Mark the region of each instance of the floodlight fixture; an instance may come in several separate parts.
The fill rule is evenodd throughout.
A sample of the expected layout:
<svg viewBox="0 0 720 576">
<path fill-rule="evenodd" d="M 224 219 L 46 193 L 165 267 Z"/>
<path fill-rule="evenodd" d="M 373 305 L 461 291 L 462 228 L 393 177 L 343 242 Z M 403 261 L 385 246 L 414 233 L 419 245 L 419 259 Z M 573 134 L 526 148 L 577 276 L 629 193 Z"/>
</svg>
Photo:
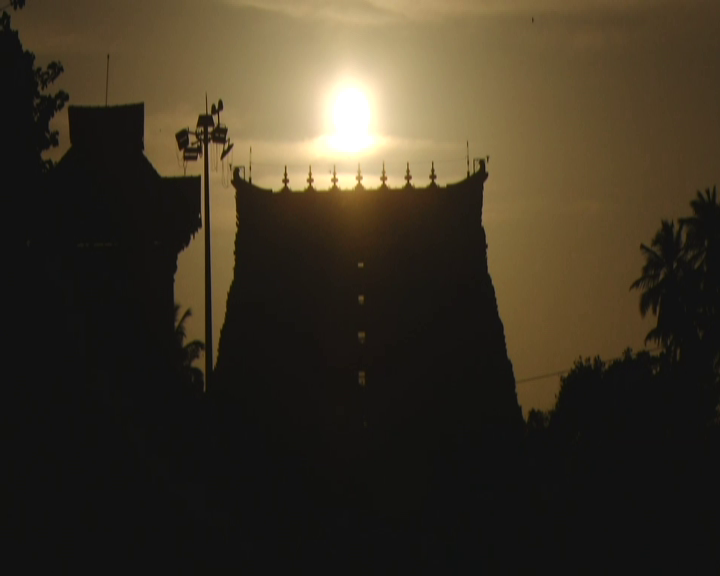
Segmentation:
<svg viewBox="0 0 720 576">
<path fill-rule="evenodd" d="M 178 150 L 185 150 L 189 146 L 190 142 L 190 134 L 188 128 L 178 131 L 175 136 L 177 142 Z"/>
<path fill-rule="evenodd" d="M 232 143 L 228 143 L 226 147 L 224 148 L 220 159 L 221 161 L 225 159 L 228 155 L 234 146 L 234 144 Z"/>
<path fill-rule="evenodd" d="M 212 115 L 208 114 L 202 114 L 198 116 L 197 127 L 199 129 L 209 129 L 214 128 L 215 124 Z"/>
<path fill-rule="evenodd" d="M 218 113 L 223 111 L 224 108 L 222 99 L 219 99 L 218 102 L 217 107 L 217 111 Z"/>
<path fill-rule="evenodd" d="M 202 153 L 202 148 L 198 145 L 199 146 L 188 147 L 184 149 L 183 154 L 183 161 L 196 161 Z"/>
<path fill-rule="evenodd" d="M 212 132 L 211 137 L 212 142 L 218 144 L 223 144 L 223 145 L 227 142 L 227 138 L 228 128 L 222 125 L 217 125 Z"/>
</svg>

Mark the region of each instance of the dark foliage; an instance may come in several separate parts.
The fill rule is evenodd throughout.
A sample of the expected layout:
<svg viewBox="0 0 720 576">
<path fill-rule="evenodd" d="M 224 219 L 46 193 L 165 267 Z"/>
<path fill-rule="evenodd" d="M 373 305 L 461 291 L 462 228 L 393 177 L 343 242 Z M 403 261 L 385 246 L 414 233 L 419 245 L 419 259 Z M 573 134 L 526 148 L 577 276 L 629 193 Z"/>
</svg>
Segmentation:
<svg viewBox="0 0 720 576">
<path fill-rule="evenodd" d="M 49 126 L 56 113 L 62 110 L 70 96 L 62 89 L 54 93 L 45 93 L 64 71 L 60 62 L 50 62 L 45 68 L 35 65 L 35 56 L 31 51 L 24 50 L 17 31 L 11 27 L 11 19 L 8 12 L 3 11 L 0 15 L 0 77 L 3 87 L 0 91 L 0 107 L 4 112 L 4 136 L 0 141 L 0 171 L 5 182 L 12 183 L 6 188 L 7 213 L 13 214 L 13 224 L 18 227 L 18 234 L 14 238 L 22 243 L 27 240 L 30 208 L 36 202 L 40 179 L 52 166 L 52 162 L 43 157 L 44 153 L 59 144 L 59 133 Z M 14 0 L 11 6 L 19 10 L 26 3 L 22 0 Z"/>
<path fill-rule="evenodd" d="M 720 533 L 720 509 L 716 493 L 720 480 L 718 429 L 714 409 L 719 395 L 697 382 L 694 375 L 663 367 L 661 360 L 646 353 L 633 354 L 628 350 L 622 359 L 606 364 L 600 358 L 579 360 L 567 376 L 563 377 L 555 408 L 546 415 L 535 414 L 528 422 L 531 469 L 543 503 L 541 522 L 548 528 L 544 538 L 548 556 L 559 560 L 563 572 L 574 570 L 592 558 L 591 567 L 602 571 L 613 570 L 617 565 L 661 568 L 667 563 L 679 562 L 687 568 L 707 568 L 715 561 Z"/>
<path fill-rule="evenodd" d="M 17 30 L 12 30 L 10 15 L 4 11 L 0 17 L 0 75 L 4 80 L 5 88 L 2 92 L 2 107 L 7 111 L 6 120 L 10 122 L 10 134 L 15 137 L 7 144 L 12 146 L 14 153 L 12 157 L 3 154 L 3 160 L 26 178 L 46 171 L 52 166 L 52 162 L 42 158 L 43 153 L 59 144 L 59 131 L 50 129 L 50 123 L 58 111 L 63 109 L 69 98 L 68 94 L 62 90 L 50 95 L 44 92 L 60 77 L 64 70 L 60 62 L 52 61 L 44 68 L 35 65 L 35 55 L 31 52 L 23 49 Z M 12 4 L 16 9 L 24 7 L 25 1 L 15 0 Z M 21 163 L 10 162 L 11 158 Z"/>
<path fill-rule="evenodd" d="M 618 566 L 665 569 L 674 562 L 685 570 L 706 569 L 717 565 L 720 533 L 720 503 L 717 490 L 720 485 L 720 372 L 718 368 L 718 250 L 720 215 L 715 188 L 697 196 L 691 203 L 692 215 L 676 224 L 664 220 L 650 246 L 640 246 L 645 260 L 641 276 L 631 287 L 641 290 L 640 314 L 652 311 L 658 321 L 647 337 L 661 345 L 660 355 L 627 351 L 620 359 L 607 363 L 600 358 L 579 360 L 562 380 L 555 406 L 549 413 L 531 412 L 526 425 L 532 475 L 543 503 L 534 519 L 547 527 L 544 541 L 549 557 L 559 560 L 562 571 L 576 571 L 592 558 L 592 568 L 616 571 Z"/>
</svg>

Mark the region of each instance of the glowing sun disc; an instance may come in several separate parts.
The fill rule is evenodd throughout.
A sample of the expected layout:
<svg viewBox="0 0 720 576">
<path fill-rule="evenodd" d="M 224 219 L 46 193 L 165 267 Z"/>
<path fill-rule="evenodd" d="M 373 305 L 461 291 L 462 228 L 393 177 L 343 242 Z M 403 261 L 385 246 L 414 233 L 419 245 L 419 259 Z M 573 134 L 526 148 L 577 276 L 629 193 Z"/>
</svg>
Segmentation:
<svg viewBox="0 0 720 576">
<path fill-rule="evenodd" d="M 356 89 L 347 89 L 339 94 L 335 102 L 333 116 L 336 133 L 333 139 L 335 147 L 349 151 L 356 151 L 369 146 L 369 133 L 370 111 L 368 100 L 362 92 Z"/>
</svg>

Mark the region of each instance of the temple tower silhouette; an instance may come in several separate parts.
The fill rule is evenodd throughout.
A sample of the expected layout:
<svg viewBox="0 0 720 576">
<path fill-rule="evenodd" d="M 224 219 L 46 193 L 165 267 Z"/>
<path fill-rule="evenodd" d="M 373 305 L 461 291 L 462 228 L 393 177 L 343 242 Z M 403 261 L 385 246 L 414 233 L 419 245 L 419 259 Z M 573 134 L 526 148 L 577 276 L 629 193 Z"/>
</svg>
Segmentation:
<svg viewBox="0 0 720 576">
<path fill-rule="evenodd" d="M 419 498 L 437 482 L 438 461 L 454 460 L 472 477 L 487 475 L 488 465 L 497 471 L 504 446 L 522 430 L 522 417 L 492 281 L 488 270 L 486 237 L 482 222 L 484 185 L 488 175 L 484 160 L 477 171 L 459 183 L 438 187 L 434 164 L 427 187 L 410 186 L 410 165 L 402 189 L 387 188 L 384 177 L 380 189 L 362 187 L 360 169 L 353 190 L 338 190 L 335 176 L 329 191 L 288 193 L 286 174 L 282 193 L 261 189 L 235 174 L 237 225 L 234 278 L 228 294 L 225 322 L 220 335 L 216 372 L 218 393 L 238 405 L 239 426 L 269 445 L 268 451 L 294 454 L 311 469 L 326 470 L 365 485 L 381 482 L 377 487 L 390 500 Z M 368 476 L 381 469 L 383 481 Z M 409 475 L 424 480 L 407 484 Z"/>
</svg>

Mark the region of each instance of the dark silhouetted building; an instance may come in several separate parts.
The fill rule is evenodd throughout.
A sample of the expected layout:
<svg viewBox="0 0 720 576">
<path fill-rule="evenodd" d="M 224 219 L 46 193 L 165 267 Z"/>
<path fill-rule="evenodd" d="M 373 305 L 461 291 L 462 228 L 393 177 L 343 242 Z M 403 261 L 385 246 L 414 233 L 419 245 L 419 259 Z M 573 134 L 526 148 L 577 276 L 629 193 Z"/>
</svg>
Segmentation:
<svg viewBox="0 0 720 576">
<path fill-rule="evenodd" d="M 184 249 L 200 226 L 200 177 L 162 178 L 144 155 L 144 104 L 110 107 L 69 107 L 70 148 L 50 174 L 37 215 L 37 226 L 28 245 L 43 262 L 46 282 L 53 284 L 47 293 L 57 299 L 57 307 L 76 346 L 82 371 L 91 380 L 122 382 L 132 379 L 144 379 L 167 364 L 174 331 L 174 280 L 179 252 Z"/>
<path fill-rule="evenodd" d="M 27 220 L 33 227 L 23 233 L 20 267 L 11 269 L 19 293 L 11 302 L 21 320 L 11 327 L 12 361 L 15 374 L 9 389 L 11 480 L 13 499 L 9 516 L 17 534 L 26 545 L 21 556 L 51 564 L 71 558 L 82 563 L 98 557 L 126 557 L 135 542 L 143 542 L 143 557 L 158 553 L 162 542 L 188 516 L 188 502 L 197 492 L 177 460 L 172 460 L 170 445 L 185 457 L 189 451 L 181 433 L 185 423 L 174 420 L 187 396 L 179 383 L 174 328 L 174 278 L 178 256 L 200 226 L 200 178 L 162 178 L 144 155 L 144 108 L 142 104 L 104 108 L 69 107 L 70 148 L 38 187 L 19 189 L 31 208 Z M 42 549 L 40 557 L 31 551 Z"/>
</svg>

